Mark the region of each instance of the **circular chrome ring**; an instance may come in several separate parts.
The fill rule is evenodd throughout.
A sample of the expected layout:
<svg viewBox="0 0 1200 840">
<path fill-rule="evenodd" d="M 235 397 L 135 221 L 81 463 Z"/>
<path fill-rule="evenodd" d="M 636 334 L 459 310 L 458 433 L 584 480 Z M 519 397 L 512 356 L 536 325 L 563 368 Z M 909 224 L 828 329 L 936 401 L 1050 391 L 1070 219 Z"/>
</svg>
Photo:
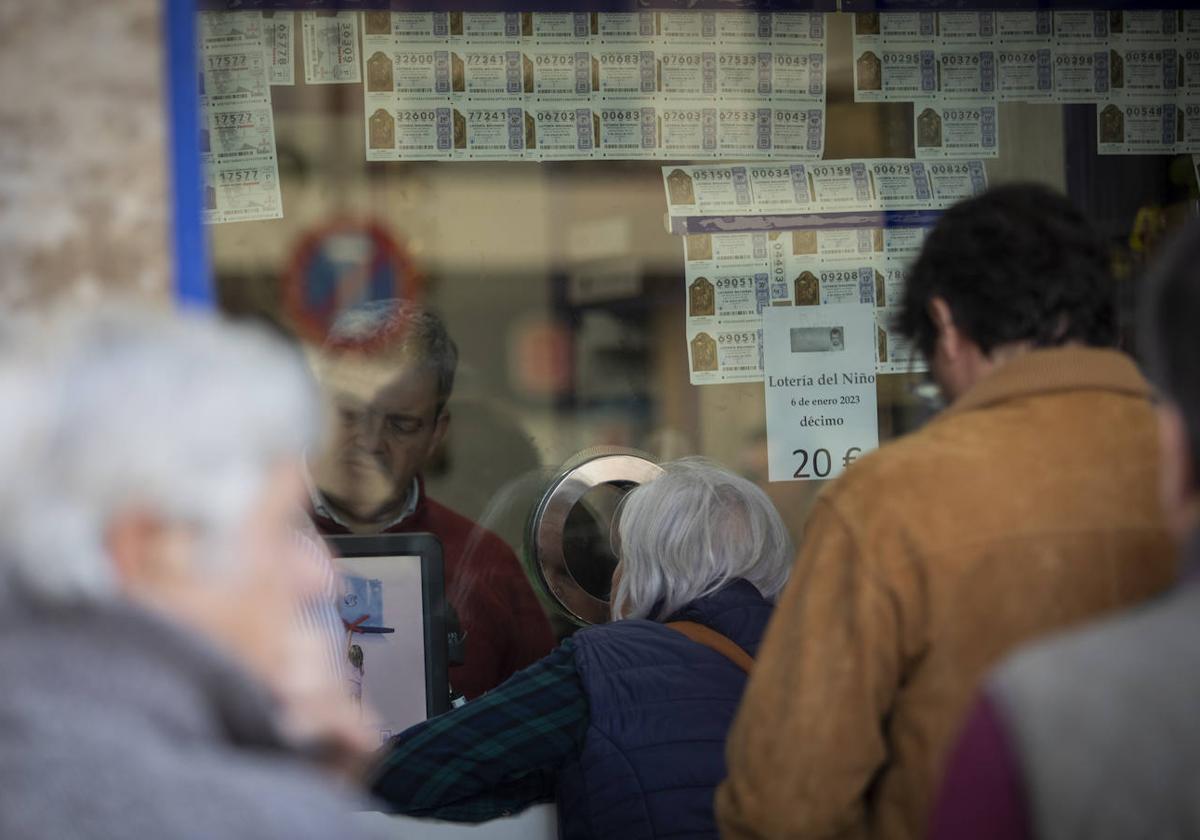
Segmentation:
<svg viewBox="0 0 1200 840">
<path fill-rule="evenodd" d="M 572 619 L 585 624 L 603 623 L 609 619 L 609 602 L 598 598 L 587 592 L 571 574 L 564 552 L 564 534 L 569 514 L 590 490 L 602 484 L 637 485 L 647 483 L 662 474 L 662 468 L 645 458 L 627 454 L 609 454 L 588 460 L 566 471 L 553 481 L 536 508 L 530 524 L 530 544 L 533 550 L 533 565 L 547 590 Z"/>
</svg>

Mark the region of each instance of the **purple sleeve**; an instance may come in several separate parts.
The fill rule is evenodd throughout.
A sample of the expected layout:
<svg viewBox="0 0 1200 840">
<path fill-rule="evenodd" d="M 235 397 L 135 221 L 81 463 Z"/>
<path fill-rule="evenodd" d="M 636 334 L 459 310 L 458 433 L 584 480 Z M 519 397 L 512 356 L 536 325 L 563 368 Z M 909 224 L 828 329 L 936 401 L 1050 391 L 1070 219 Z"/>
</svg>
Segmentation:
<svg viewBox="0 0 1200 840">
<path fill-rule="evenodd" d="M 929 840 L 958 840 L 969 837 L 975 840 L 1033 840 L 1022 776 L 1003 718 L 987 694 L 983 694 L 970 714 L 958 744 L 950 755 L 944 779 L 930 822 Z"/>
</svg>

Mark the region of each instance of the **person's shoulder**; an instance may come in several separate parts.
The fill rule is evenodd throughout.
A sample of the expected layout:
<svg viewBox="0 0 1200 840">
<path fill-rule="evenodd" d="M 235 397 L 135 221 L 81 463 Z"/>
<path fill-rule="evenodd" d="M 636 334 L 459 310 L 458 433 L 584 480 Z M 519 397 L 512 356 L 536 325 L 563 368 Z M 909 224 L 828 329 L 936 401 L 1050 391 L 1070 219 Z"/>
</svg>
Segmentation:
<svg viewBox="0 0 1200 840">
<path fill-rule="evenodd" d="M 1142 605 L 1023 648 L 1003 662 L 989 679 L 989 690 L 1002 705 L 1020 711 L 1061 709 L 1063 715 L 1072 715 L 1079 705 L 1103 698 L 1108 707 L 1128 702 L 1139 703 L 1151 694 L 1164 699 L 1159 690 L 1170 685 L 1180 685 L 1180 674 L 1190 675 L 1192 689 L 1200 690 L 1200 651 L 1193 642 L 1200 632 L 1200 586 L 1191 585 L 1175 590 Z"/>
<path fill-rule="evenodd" d="M 381 837 L 379 833 L 345 822 L 351 812 L 369 807 L 369 803 L 308 763 L 217 742 L 191 742 L 187 749 L 147 727 L 140 736 L 131 734 L 121 750 L 109 735 L 43 744 L 24 754 L 9 750 L 0 762 L 0 776 L 7 781 L 0 795 L 0 836 L 6 836 L 6 818 L 43 827 L 45 836 L 74 834 L 80 826 L 71 822 L 73 814 L 89 813 L 89 836 L 181 836 L 239 836 L 265 838 Z"/>
<path fill-rule="evenodd" d="M 571 638 L 575 640 L 599 637 L 605 638 L 609 637 L 639 635 L 656 635 L 673 632 L 663 624 L 649 619 L 635 618 L 625 618 L 598 624 L 591 625 L 577 631 Z"/>
<path fill-rule="evenodd" d="M 1048 836 L 1067 836 L 1069 826 L 1108 824 L 1108 836 L 1132 836 L 1138 828 L 1121 823 L 1157 810 L 1166 813 L 1192 801 L 1195 794 L 1187 782 L 1200 760 L 1200 729 L 1195 726 L 1195 698 L 1200 691 L 1200 652 L 1194 642 L 1200 629 L 1200 590 L 1193 586 L 1133 610 L 1022 650 L 1000 666 L 985 685 L 1022 767 L 1034 812 Z"/>
<path fill-rule="evenodd" d="M 574 662 L 582 679 L 586 682 L 602 675 L 604 679 L 616 678 L 617 673 L 632 664 L 642 665 L 659 662 L 663 654 L 663 648 L 657 642 L 662 640 L 650 626 L 653 622 L 635 619 L 625 619 L 587 627 L 578 631 L 571 636 Z"/>
<path fill-rule="evenodd" d="M 474 530 L 484 533 L 490 536 L 496 536 L 473 520 L 429 496 L 425 496 L 422 500 L 422 504 L 425 510 L 425 518 L 432 523 L 453 528 L 458 531 L 468 532 Z"/>
<path fill-rule="evenodd" d="M 460 529 L 469 529 L 478 525 L 474 521 L 426 494 L 421 501 L 424 508 L 426 518 L 434 523 L 450 525 Z"/>
<path fill-rule="evenodd" d="M 647 654 L 652 658 L 667 658 L 672 647 L 686 647 L 694 643 L 681 633 L 660 622 L 646 619 L 621 619 L 581 629 L 572 636 L 574 649 L 581 654 L 596 647 L 616 649 L 627 655 Z"/>
<path fill-rule="evenodd" d="M 821 498 L 836 508 L 850 512 L 864 504 L 870 505 L 878 513 L 877 499 L 887 499 L 892 504 L 904 498 L 924 475 L 935 476 L 942 473 L 939 462 L 945 458 L 946 419 L 932 422 L 921 428 L 889 441 L 872 451 L 862 454 L 848 452 L 831 453 L 835 457 L 849 463 L 842 475 L 822 490 Z"/>
<path fill-rule="evenodd" d="M 947 411 L 933 417 L 918 428 L 884 443 L 875 450 L 853 459 L 843 474 L 821 494 L 836 507 L 866 501 L 874 507 L 880 499 L 886 500 L 890 508 L 900 511 L 909 510 L 903 501 L 910 499 L 925 504 L 929 499 L 955 492 L 960 480 L 976 480 L 979 474 L 1008 456 L 1000 441 L 1010 439 L 1014 435 L 1044 435 L 1044 430 L 1014 428 L 1010 417 L 989 409 Z M 846 453 L 832 453 L 836 457 L 846 457 Z"/>
<path fill-rule="evenodd" d="M 570 637 L 575 650 L 594 644 L 622 643 L 626 640 L 641 638 L 649 639 L 661 638 L 663 634 L 672 632 L 657 622 L 644 619 L 621 619 L 581 628 Z"/>
</svg>

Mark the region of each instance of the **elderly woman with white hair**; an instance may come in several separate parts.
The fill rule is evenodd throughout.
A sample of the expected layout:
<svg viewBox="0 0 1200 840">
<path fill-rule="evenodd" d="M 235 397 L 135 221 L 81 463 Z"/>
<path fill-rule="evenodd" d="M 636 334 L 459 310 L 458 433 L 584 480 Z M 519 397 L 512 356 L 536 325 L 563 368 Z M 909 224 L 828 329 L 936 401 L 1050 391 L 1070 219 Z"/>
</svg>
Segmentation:
<svg viewBox="0 0 1200 840">
<path fill-rule="evenodd" d="M 402 733 L 389 745 L 375 774 L 373 791 L 397 812 L 473 823 L 517 811 L 535 802 L 557 799 L 561 837 L 635 839 L 668 836 L 717 837 L 712 795 L 725 774 L 724 743 L 777 596 L 787 580 L 793 550 L 780 517 L 760 487 L 702 459 L 688 459 L 668 464 L 660 477 L 628 493 L 617 522 L 620 562 L 613 577 L 612 622 L 581 630 L 550 654 L 478 700 Z"/>
<path fill-rule="evenodd" d="M 0 547 L 0 838 L 192 837 L 317 838 L 365 836 L 347 817 L 362 805 L 317 758 L 355 755 L 358 727 L 343 696 L 298 632 L 297 611 L 324 583 L 295 557 L 293 522 L 303 497 L 302 454 L 317 429 L 317 404 L 301 364 L 265 337 L 203 318 L 127 311 L 13 330 L 0 365 Z"/>
</svg>

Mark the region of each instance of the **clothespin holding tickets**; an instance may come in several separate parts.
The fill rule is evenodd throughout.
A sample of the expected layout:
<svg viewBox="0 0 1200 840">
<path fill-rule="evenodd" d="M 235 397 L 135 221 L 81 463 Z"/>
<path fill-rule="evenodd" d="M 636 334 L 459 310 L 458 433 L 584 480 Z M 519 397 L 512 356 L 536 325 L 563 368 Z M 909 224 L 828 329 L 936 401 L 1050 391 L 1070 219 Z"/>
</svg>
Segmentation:
<svg viewBox="0 0 1200 840">
<path fill-rule="evenodd" d="M 1147 205 L 1138 210 L 1129 239 L 1130 249 L 1136 253 L 1145 254 L 1160 238 L 1166 227 L 1163 209 L 1157 205 Z"/>
</svg>

